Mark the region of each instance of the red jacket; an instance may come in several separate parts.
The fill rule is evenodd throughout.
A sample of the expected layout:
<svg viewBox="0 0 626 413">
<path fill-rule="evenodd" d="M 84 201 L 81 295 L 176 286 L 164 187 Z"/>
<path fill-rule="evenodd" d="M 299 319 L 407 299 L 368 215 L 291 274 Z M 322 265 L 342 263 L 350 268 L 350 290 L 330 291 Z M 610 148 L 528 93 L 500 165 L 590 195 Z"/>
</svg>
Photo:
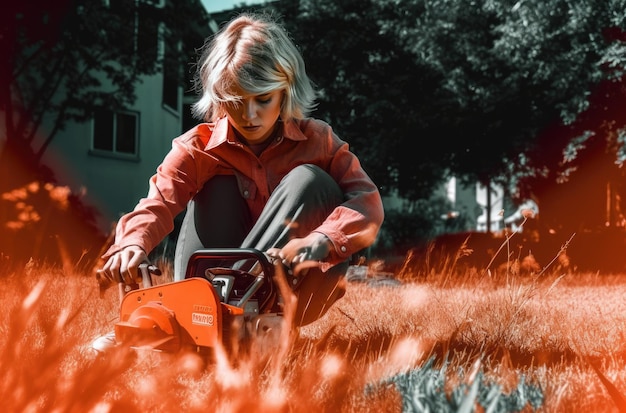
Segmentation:
<svg viewBox="0 0 626 413">
<path fill-rule="evenodd" d="M 313 119 L 293 120 L 284 123 L 282 132 L 258 157 L 246 146 L 237 139 L 226 118 L 222 118 L 218 122 L 200 124 L 173 140 L 172 148 L 150 180 L 148 196 L 141 199 L 133 211 L 123 216 L 117 224 L 115 242 L 102 257 L 106 259 L 112 254 L 129 245 L 137 245 L 149 253 L 174 229 L 173 220 L 186 206 L 188 202 L 203 186 L 214 175 L 235 174 L 238 179 L 242 196 L 246 199 L 254 221 L 258 218 L 270 195 L 285 175 L 296 166 L 307 163 L 318 165 L 333 177 L 345 195 L 345 199 L 315 231 L 325 234 L 335 246 L 327 262 L 332 265 L 345 260 L 358 251 L 369 246 L 374 242 L 383 220 L 384 214 L 381 198 L 376 186 L 362 168 L 358 159 L 349 149 L 348 144 L 337 137 L 329 125 L 322 121 Z"/>
</svg>

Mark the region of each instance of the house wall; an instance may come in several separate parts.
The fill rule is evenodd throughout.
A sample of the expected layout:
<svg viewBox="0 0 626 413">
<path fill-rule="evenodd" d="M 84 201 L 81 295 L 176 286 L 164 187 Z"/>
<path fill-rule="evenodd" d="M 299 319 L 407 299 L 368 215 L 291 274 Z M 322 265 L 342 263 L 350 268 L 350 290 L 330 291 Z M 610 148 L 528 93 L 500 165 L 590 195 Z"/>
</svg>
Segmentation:
<svg viewBox="0 0 626 413">
<path fill-rule="evenodd" d="M 455 194 L 454 198 L 449 198 L 453 203 L 454 210 L 467 220 L 465 230 L 474 230 L 477 226 L 477 220 L 483 209 L 478 194 L 478 186 L 477 184 L 466 186 L 460 184 L 458 180 L 452 177 L 451 182 L 455 189 Z"/>
<path fill-rule="evenodd" d="M 69 186 L 74 193 L 84 193 L 84 200 L 87 205 L 95 208 L 98 213 L 98 223 L 104 232 L 109 232 L 122 215 L 132 210 L 140 199 L 147 194 L 149 179 L 170 149 L 172 140 L 198 122 L 190 117 L 190 105 L 195 99 L 193 92 L 189 92 L 189 96 L 184 96 L 184 90 L 188 90 L 189 79 L 179 87 L 178 109 L 174 110 L 163 105 L 163 75 L 159 73 L 152 76 L 144 77 L 135 90 L 137 98 L 133 105 L 125 109 L 139 113 L 138 156 L 135 160 L 92 152 L 93 122 L 78 123 L 68 123 L 65 129 L 56 135 L 41 160 L 53 169 L 59 185 Z M 194 48 L 202 45 L 205 36 L 218 28 L 209 26 L 204 34 L 200 28 Z M 51 123 L 46 127 L 44 123 L 43 130 L 50 130 Z M 42 133 L 43 140 L 46 133 Z"/>
<path fill-rule="evenodd" d="M 76 194 L 80 191 L 85 192 L 86 203 L 97 208 L 100 214 L 99 224 L 104 231 L 108 231 L 121 215 L 132 210 L 140 198 L 147 194 L 149 178 L 155 173 L 156 168 L 170 149 L 172 139 L 180 135 L 182 131 L 182 103 L 175 112 L 162 105 L 162 75 L 156 75 L 144 79 L 137 89 L 137 99 L 134 105 L 128 109 L 139 113 L 138 152 L 140 157 L 136 160 L 131 160 L 98 155 L 91 152 L 93 123 L 89 122 L 80 124 L 69 124 L 67 128 L 56 136 L 44 156 L 44 162 L 52 166 L 60 184 L 70 186 Z M 182 102 L 182 87 L 179 100 Z"/>
<path fill-rule="evenodd" d="M 485 232 L 487 229 L 486 220 L 487 192 L 485 187 L 478 183 L 467 185 L 463 185 L 453 176 L 443 185 L 435 190 L 448 198 L 452 205 L 452 210 L 442 216 L 443 220 L 453 217 L 462 217 L 465 226 L 459 230 Z M 519 209 L 506 211 L 504 217 L 499 214 L 504 208 L 505 202 L 503 188 L 493 184 L 491 196 L 491 231 L 499 231 L 503 229 L 506 217 L 512 217 L 519 212 Z M 385 210 L 406 210 L 410 203 L 395 192 L 382 198 Z"/>
</svg>

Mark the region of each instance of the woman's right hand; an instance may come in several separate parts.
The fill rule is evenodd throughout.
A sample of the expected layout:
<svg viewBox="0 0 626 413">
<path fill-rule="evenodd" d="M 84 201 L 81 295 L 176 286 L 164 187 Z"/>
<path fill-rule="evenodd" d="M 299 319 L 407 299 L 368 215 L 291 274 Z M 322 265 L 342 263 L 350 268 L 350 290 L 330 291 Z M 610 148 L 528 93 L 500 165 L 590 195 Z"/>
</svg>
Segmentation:
<svg viewBox="0 0 626 413">
<path fill-rule="evenodd" d="M 130 285 L 141 283 L 141 275 L 139 269 L 139 265 L 145 262 L 149 262 L 147 255 L 143 249 L 136 245 L 132 245 L 126 247 L 110 256 L 102 268 L 98 273 L 111 281 L 119 283 L 124 283 Z"/>
</svg>

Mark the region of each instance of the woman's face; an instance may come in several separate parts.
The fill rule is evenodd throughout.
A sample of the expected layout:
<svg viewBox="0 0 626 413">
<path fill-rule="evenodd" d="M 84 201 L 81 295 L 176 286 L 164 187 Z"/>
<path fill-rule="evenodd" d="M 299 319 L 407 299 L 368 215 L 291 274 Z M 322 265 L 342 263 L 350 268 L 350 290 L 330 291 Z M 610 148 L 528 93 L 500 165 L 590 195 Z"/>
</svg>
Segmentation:
<svg viewBox="0 0 626 413">
<path fill-rule="evenodd" d="M 226 111 L 229 122 L 246 142 L 250 144 L 258 144 L 263 142 L 271 136 L 275 125 L 280 115 L 283 92 L 279 90 L 273 91 L 269 93 L 258 95 L 253 95 L 247 94 L 238 88 L 233 91 L 242 97 L 241 102 L 226 105 Z"/>
</svg>

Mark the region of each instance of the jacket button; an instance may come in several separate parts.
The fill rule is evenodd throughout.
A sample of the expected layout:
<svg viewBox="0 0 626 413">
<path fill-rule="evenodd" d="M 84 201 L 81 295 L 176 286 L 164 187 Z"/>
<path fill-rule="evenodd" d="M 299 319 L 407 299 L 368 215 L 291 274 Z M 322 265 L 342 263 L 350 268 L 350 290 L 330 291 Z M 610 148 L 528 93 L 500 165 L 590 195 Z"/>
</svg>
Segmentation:
<svg viewBox="0 0 626 413">
<path fill-rule="evenodd" d="M 244 197 L 247 198 L 249 197 L 249 192 L 248 190 L 244 190 L 243 193 Z"/>
<path fill-rule="evenodd" d="M 347 250 L 348 249 L 344 246 L 342 246 L 341 245 L 340 250 L 345 253 Z"/>
</svg>

